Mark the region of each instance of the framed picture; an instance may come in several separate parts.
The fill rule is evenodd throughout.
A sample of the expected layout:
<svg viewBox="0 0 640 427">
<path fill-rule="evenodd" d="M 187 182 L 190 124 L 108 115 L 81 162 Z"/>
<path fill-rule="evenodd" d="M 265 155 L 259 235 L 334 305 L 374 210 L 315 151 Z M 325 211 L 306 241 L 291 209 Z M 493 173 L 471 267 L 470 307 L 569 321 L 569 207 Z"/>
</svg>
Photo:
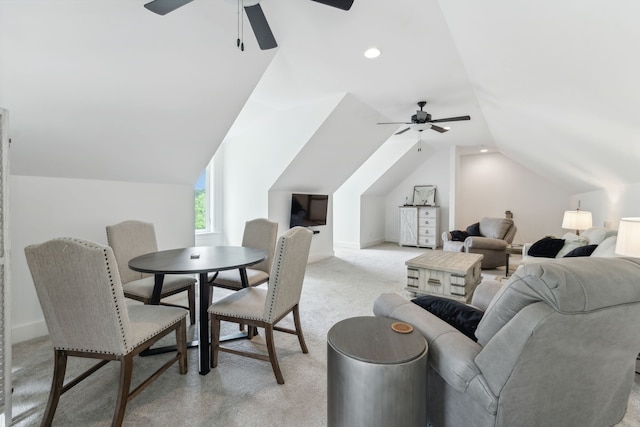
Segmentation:
<svg viewBox="0 0 640 427">
<path fill-rule="evenodd" d="M 432 185 L 425 185 L 423 186 L 414 186 L 413 205 L 418 206 L 435 206 L 435 201 L 436 187 Z"/>
</svg>

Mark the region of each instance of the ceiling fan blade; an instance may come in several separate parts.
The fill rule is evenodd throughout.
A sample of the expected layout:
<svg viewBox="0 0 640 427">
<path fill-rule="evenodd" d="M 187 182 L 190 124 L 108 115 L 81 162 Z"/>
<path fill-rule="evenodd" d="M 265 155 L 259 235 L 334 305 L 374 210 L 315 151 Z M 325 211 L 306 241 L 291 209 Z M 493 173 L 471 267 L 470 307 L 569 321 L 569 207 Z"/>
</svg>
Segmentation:
<svg viewBox="0 0 640 427">
<path fill-rule="evenodd" d="M 164 15 L 177 9 L 189 3 L 194 0 L 155 0 L 145 4 L 144 7 L 153 12 L 160 15 Z"/>
<path fill-rule="evenodd" d="M 245 6 L 245 12 L 253 30 L 261 50 L 271 49 L 277 47 L 276 41 L 273 35 L 259 3 L 254 4 L 256 5 L 249 6 Z"/>
<path fill-rule="evenodd" d="M 431 129 L 436 131 L 440 133 L 444 133 L 448 131 L 449 130 L 448 128 L 444 128 L 436 125 L 431 125 Z"/>
<path fill-rule="evenodd" d="M 410 122 L 381 122 L 377 123 L 378 125 L 383 124 L 413 124 Z"/>
<path fill-rule="evenodd" d="M 330 6 L 344 10 L 349 10 L 353 4 L 353 0 L 312 0 L 329 6 Z"/>
<path fill-rule="evenodd" d="M 411 129 L 409 128 L 411 127 L 408 127 L 400 131 L 395 133 L 394 135 L 399 135 Z"/>
<path fill-rule="evenodd" d="M 455 121 L 459 121 L 470 120 L 470 116 L 466 115 L 468 116 L 462 116 L 447 118 L 432 120 L 427 121 L 430 123 L 448 122 Z"/>
</svg>

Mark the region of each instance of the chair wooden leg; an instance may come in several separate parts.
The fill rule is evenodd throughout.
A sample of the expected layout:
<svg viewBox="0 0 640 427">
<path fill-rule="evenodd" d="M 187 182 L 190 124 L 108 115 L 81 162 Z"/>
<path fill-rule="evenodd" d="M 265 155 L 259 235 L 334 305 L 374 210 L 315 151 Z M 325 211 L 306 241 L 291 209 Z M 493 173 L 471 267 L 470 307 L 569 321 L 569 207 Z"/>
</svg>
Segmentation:
<svg viewBox="0 0 640 427">
<path fill-rule="evenodd" d="M 265 337 L 270 361 L 278 384 L 284 384 L 284 379 L 281 372 L 277 359 L 274 343 L 273 334 L 273 325 L 269 324 L 265 326 Z"/>
<path fill-rule="evenodd" d="M 220 326 L 221 322 L 219 318 L 215 317 L 212 313 L 210 316 L 211 340 L 211 356 L 210 365 L 213 369 L 217 366 L 218 358 L 219 343 L 220 333 Z"/>
<path fill-rule="evenodd" d="M 133 356 L 129 354 L 122 357 L 120 360 L 121 365 L 120 370 L 120 380 L 118 393 L 114 415 L 112 423 L 112 427 L 117 427 L 121 426 L 123 421 L 125 412 L 129 397 L 129 392 L 132 375 Z"/>
<path fill-rule="evenodd" d="M 63 350 L 54 350 L 54 370 L 51 388 L 47 405 L 42 423 L 42 426 L 50 426 L 52 422 L 62 392 L 66 370 L 67 356 Z"/>
<path fill-rule="evenodd" d="M 293 318 L 297 336 L 303 353 L 309 353 L 303 336 L 300 319 L 299 312 L 299 306 L 300 305 L 296 304 L 293 309 Z"/>
<path fill-rule="evenodd" d="M 195 326 L 196 322 L 196 311 L 195 290 L 195 284 L 188 289 L 188 303 L 190 318 L 190 324 Z"/>
<path fill-rule="evenodd" d="M 186 320 L 187 319 L 183 318 L 176 329 L 176 338 L 177 350 L 180 354 L 179 363 L 179 374 L 187 374 L 187 354 L 186 331 Z"/>
</svg>

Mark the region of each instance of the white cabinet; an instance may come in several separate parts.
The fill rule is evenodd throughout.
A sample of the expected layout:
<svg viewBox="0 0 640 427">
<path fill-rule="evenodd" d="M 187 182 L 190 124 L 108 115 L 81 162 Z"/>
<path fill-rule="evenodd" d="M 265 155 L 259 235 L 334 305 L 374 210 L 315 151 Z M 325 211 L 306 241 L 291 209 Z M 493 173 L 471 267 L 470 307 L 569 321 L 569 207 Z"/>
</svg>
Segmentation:
<svg viewBox="0 0 640 427">
<path fill-rule="evenodd" d="M 400 226 L 399 245 L 404 246 L 410 246 L 427 247 L 435 249 L 440 245 L 439 226 L 439 207 L 433 206 L 400 206 Z"/>
</svg>

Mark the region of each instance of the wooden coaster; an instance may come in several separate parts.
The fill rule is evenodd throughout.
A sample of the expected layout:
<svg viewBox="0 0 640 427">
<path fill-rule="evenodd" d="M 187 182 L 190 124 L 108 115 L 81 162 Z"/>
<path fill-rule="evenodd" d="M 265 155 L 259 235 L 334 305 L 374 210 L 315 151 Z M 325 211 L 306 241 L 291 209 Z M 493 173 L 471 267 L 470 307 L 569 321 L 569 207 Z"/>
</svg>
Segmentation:
<svg viewBox="0 0 640 427">
<path fill-rule="evenodd" d="M 413 327 L 410 325 L 406 323 L 398 322 L 396 322 L 391 325 L 392 330 L 396 332 L 405 334 L 409 333 L 413 331 Z"/>
</svg>

